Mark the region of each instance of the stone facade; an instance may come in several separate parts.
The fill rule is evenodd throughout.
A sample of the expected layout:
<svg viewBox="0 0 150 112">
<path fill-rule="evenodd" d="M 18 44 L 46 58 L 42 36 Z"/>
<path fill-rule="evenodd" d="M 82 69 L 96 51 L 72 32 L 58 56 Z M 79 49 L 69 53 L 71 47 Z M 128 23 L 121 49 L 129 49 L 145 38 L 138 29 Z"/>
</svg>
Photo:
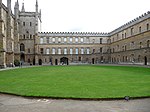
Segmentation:
<svg viewBox="0 0 150 112">
<path fill-rule="evenodd" d="M 32 64 L 33 65 L 40 65 L 44 64 L 47 65 L 74 64 L 78 63 L 87 64 L 113 63 L 120 64 L 131 64 L 150 65 L 150 11 L 125 24 L 120 27 L 109 33 L 105 33 L 81 32 L 39 32 L 38 28 L 41 22 L 41 11 L 39 11 L 38 4 L 37 0 L 35 6 L 35 12 L 25 12 L 24 2 L 22 5 L 22 11 L 19 10 L 19 5 L 18 0 L 15 4 L 14 10 L 14 14 L 12 14 L 11 9 L 11 0 L 7 0 L 7 8 L 2 2 L 2 0 L 0 0 L 0 60 L 0 67 L 13 66 L 15 59 L 26 65 Z"/>
</svg>

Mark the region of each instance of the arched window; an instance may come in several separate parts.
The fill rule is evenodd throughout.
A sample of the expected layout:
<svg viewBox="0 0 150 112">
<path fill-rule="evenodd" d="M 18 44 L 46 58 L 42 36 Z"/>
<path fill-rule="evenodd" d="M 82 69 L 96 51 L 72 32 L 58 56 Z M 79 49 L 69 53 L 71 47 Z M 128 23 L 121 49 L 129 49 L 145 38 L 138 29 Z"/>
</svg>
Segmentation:
<svg viewBox="0 0 150 112">
<path fill-rule="evenodd" d="M 22 42 L 20 45 L 20 51 L 25 51 L 25 46 Z"/>
</svg>

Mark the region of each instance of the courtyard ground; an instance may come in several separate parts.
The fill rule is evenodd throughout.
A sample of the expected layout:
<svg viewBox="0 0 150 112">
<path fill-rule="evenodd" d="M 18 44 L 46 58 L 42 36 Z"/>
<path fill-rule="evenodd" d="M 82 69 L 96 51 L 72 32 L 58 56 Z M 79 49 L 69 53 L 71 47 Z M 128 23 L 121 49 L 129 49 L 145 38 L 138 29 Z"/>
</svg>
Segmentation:
<svg viewBox="0 0 150 112">
<path fill-rule="evenodd" d="M 36 99 L 20 97 L 11 95 L 0 94 L 0 112 L 150 112 L 150 98 L 142 99 L 131 100 L 127 101 L 123 100 L 105 101 L 89 101 L 71 100 L 62 100 L 46 99 L 42 99 L 34 98 Z"/>
</svg>

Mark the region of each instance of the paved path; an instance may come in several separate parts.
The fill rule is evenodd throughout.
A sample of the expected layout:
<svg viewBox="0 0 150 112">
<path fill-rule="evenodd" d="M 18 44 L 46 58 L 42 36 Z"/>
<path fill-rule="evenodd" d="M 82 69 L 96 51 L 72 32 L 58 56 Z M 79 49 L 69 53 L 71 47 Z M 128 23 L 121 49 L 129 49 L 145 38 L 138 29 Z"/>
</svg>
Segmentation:
<svg viewBox="0 0 150 112">
<path fill-rule="evenodd" d="M 0 94 L 0 112 L 150 112 L 150 98 L 144 99 L 133 100 L 127 101 L 123 100 L 113 101 L 85 101 L 67 100 L 63 100 L 45 99 L 35 99 L 20 97 L 10 95 Z"/>
</svg>

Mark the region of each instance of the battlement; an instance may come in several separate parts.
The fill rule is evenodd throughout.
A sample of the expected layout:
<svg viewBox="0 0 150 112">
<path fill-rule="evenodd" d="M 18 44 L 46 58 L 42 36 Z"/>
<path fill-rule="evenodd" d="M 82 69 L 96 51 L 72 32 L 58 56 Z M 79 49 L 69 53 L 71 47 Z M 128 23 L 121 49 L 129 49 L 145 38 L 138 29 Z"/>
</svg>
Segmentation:
<svg viewBox="0 0 150 112">
<path fill-rule="evenodd" d="M 18 15 L 23 16 L 35 16 L 36 12 L 20 12 L 20 14 Z"/>
<path fill-rule="evenodd" d="M 108 36 L 108 33 L 106 33 L 100 32 L 102 33 L 98 32 L 39 32 L 39 36 L 94 36 L 95 38 L 95 36 L 99 37 L 103 36 L 101 37 Z"/>
<path fill-rule="evenodd" d="M 150 11 L 147 11 L 149 12 L 145 13 L 138 17 L 130 21 L 116 29 L 109 33 L 109 35 L 113 35 L 117 33 L 121 32 L 121 31 L 133 26 L 134 25 L 141 22 L 146 19 L 150 18 Z"/>
</svg>

